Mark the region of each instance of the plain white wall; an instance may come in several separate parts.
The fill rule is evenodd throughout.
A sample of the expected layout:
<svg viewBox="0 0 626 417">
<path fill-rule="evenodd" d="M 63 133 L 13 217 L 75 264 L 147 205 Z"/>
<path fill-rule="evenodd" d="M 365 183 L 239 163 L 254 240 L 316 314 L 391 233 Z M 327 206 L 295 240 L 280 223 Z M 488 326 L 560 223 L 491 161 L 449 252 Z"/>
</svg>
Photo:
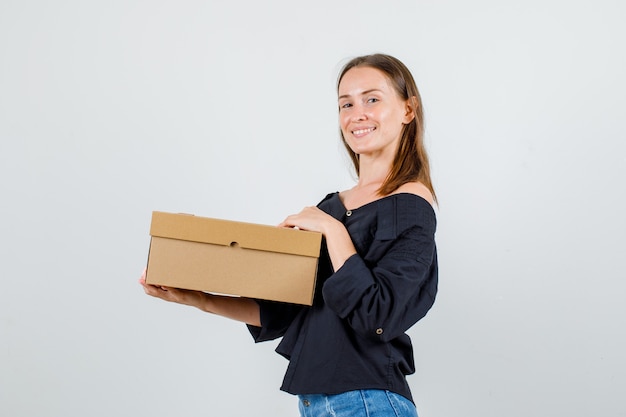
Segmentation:
<svg viewBox="0 0 626 417">
<path fill-rule="evenodd" d="M 296 399 L 278 390 L 287 362 L 273 352 L 276 342 L 255 345 L 242 324 L 146 297 L 136 282 L 146 260 L 151 210 L 163 210 L 269 224 L 320 200 L 327 192 L 348 188 L 354 181 L 339 143 L 334 85 L 337 71 L 348 57 L 382 51 L 398 56 L 413 70 L 424 98 L 428 143 L 439 200 L 440 293 L 434 309 L 411 330 L 418 369 L 410 381 L 422 417 L 479 416 L 625 416 L 626 350 L 625 266 L 626 160 L 625 5 L 618 1 L 308 1 L 72 1 L 0 0 L 0 415 L 9 417 L 74 416 L 190 416 L 296 416 Z"/>
</svg>

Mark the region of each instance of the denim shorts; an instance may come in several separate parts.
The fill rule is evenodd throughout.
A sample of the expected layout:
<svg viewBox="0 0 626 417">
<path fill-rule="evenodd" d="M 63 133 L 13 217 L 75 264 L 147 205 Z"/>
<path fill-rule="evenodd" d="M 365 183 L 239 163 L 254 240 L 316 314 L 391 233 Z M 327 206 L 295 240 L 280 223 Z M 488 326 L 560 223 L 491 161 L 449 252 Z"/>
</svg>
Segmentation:
<svg viewBox="0 0 626 417">
<path fill-rule="evenodd" d="M 418 417 L 415 405 L 408 399 L 398 394 L 384 390 L 357 390 L 334 395 L 317 394 L 313 395 L 298 395 L 300 416 L 302 417 Z"/>
</svg>

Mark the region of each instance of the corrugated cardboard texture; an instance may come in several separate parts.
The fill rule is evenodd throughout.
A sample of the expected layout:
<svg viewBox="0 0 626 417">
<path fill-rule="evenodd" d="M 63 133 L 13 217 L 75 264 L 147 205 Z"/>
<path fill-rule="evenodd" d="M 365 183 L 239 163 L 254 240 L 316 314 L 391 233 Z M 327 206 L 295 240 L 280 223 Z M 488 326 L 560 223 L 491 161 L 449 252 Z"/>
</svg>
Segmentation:
<svg viewBox="0 0 626 417">
<path fill-rule="evenodd" d="M 200 217 L 188 215 L 154 212 L 151 227 L 151 242 L 148 263 L 147 282 L 151 284 L 247 297 L 309 305 L 312 305 L 317 267 L 321 243 L 321 234 L 269 226 Z"/>
</svg>

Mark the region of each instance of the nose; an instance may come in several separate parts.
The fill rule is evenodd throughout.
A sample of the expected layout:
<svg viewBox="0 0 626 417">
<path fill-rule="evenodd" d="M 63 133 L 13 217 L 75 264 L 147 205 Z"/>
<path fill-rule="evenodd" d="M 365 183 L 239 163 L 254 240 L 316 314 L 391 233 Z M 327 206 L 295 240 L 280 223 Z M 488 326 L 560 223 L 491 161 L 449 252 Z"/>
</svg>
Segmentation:
<svg viewBox="0 0 626 417">
<path fill-rule="evenodd" d="M 364 106 L 356 105 L 353 107 L 352 116 L 352 121 L 357 122 L 366 120 L 367 118 L 365 110 L 363 107 Z"/>
</svg>

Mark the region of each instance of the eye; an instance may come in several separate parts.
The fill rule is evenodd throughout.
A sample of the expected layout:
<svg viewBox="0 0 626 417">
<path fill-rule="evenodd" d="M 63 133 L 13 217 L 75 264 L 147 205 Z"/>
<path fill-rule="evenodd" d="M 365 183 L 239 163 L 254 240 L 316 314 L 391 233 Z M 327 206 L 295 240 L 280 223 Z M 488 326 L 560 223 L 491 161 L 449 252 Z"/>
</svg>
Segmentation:
<svg viewBox="0 0 626 417">
<path fill-rule="evenodd" d="M 369 103 L 375 103 L 379 101 L 381 101 L 377 98 L 371 97 L 373 98 L 370 98 L 366 101 Z"/>
<path fill-rule="evenodd" d="M 352 104 L 348 102 L 346 102 L 341 104 L 340 105 L 340 109 L 346 109 L 352 107 Z"/>
</svg>

